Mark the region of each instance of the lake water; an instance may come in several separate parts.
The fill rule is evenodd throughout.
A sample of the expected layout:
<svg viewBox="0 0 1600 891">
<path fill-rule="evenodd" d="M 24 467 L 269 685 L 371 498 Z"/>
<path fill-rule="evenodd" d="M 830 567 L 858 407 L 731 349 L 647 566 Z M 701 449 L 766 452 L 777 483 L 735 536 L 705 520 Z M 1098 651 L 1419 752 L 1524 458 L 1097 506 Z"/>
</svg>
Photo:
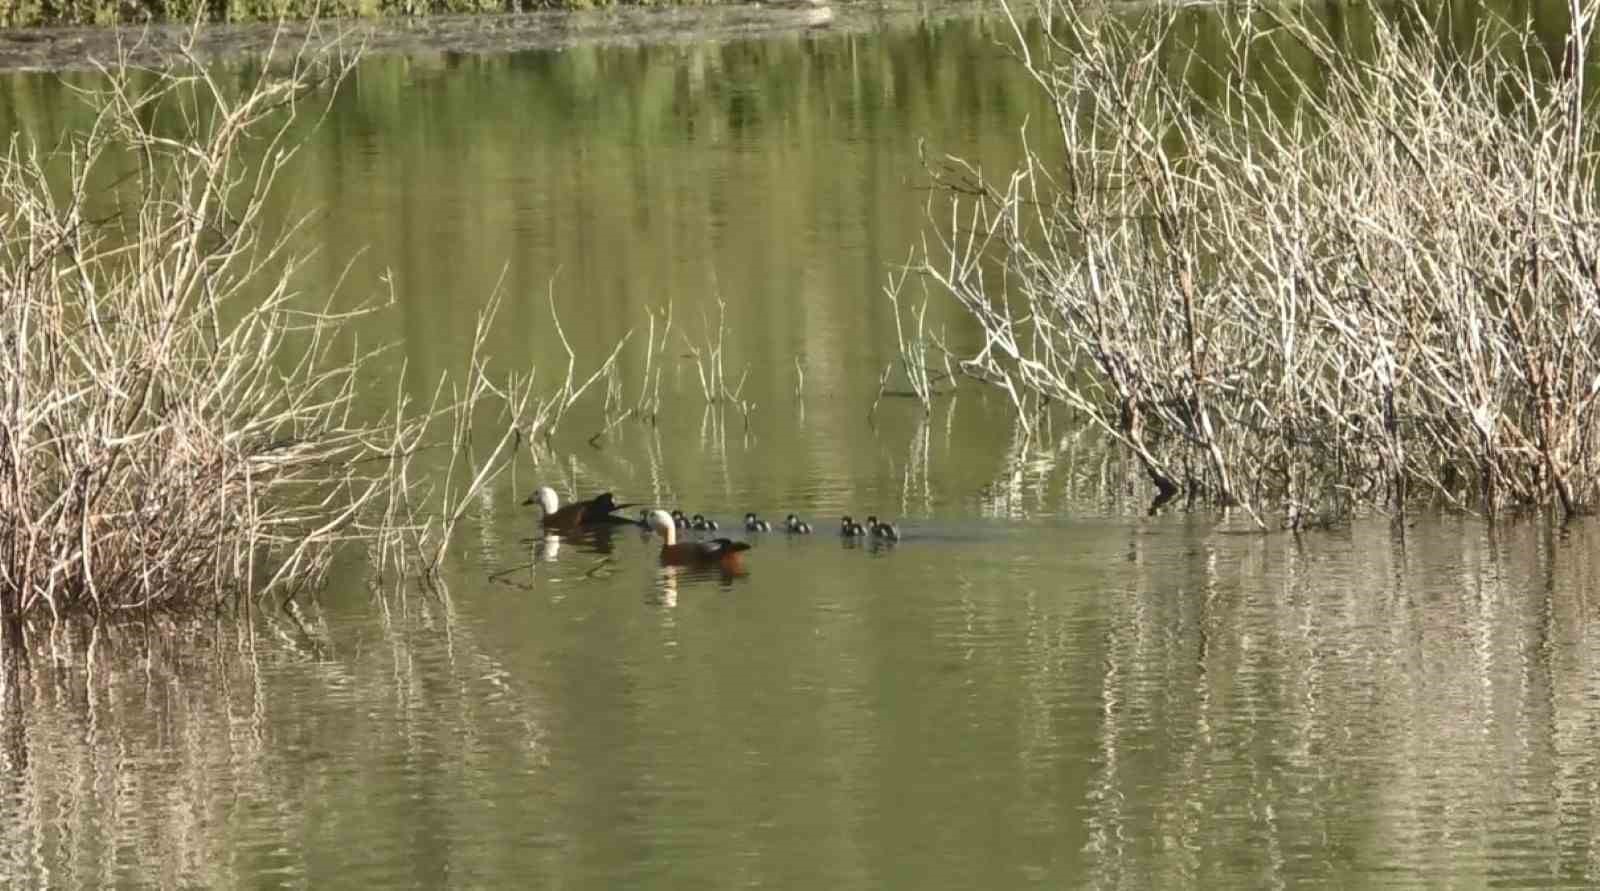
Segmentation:
<svg viewBox="0 0 1600 891">
<path fill-rule="evenodd" d="M 599 398 L 584 404 L 540 453 L 529 450 L 474 505 L 436 591 L 368 586 L 363 566 L 347 566 L 302 614 L 34 626 L 0 648 L 0 883 L 18 887 L 737 887 L 819 888 L 1592 886 L 1600 881 L 1600 667 L 1597 530 L 1429 516 L 1400 527 L 1379 519 L 1305 537 L 1245 535 L 1212 516 L 1144 515 L 1088 435 L 1022 442 L 999 395 L 967 385 L 925 415 L 913 400 L 878 394 L 879 373 L 894 356 L 894 318 L 880 287 L 927 225 L 919 142 L 1000 168 L 1014 159 L 1016 130 L 1048 110 L 1006 58 L 997 21 L 981 18 L 899 25 L 872 34 L 807 33 L 758 42 L 598 48 L 492 56 L 418 55 L 369 58 L 303 151 L 277 213 L 311 212 L 309 289 L 344 276 L 351 303 L 394 289 L 397 305 L 372 320 L 363 338 L 399 342 L 419 393 L 464 362 L 476 314 L 503 275 L 507 299 L 487 345 L 496 367 L 559 379 L 566 359 L 548 318 L 551 293 L 584 372 L 631 329 L 620 378 L 635 400 L 648 311 L 674 311 L 659 424 L 628 421 L 601 436 Z M 521 501 L 538 484 L 707 513 L 735 528 L 745 510 L 807 516 L 817 535 L 758 534 L 741 579 L 663 569 L 638 529 L 548 542 Z M 0 79 L 5 124 L 47 134 L 82 121 L 60 79 L 30 74 Z M 706 409 L 689 351 L 715 323 L 726 303 L 727 372 L 754 410 Z M 895 517 L 904 540 L 889 546 L 842 541 L 833 531 L 844 512 Z M 936 306 L 929 323 L 967 335 Z"/>
</svg>

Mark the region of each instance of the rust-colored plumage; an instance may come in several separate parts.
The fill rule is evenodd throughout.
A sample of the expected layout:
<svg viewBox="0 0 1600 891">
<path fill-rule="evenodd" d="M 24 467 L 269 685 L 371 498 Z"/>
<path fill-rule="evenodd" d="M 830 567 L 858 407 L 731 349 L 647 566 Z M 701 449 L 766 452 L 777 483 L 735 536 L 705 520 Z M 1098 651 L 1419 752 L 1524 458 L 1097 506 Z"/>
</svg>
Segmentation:
<svg viewBox="0 0 1600 891">
<path fill-rule="evenodd" d="M 660 560 L 664 565 L 709 567 L 716 566 L 731 574 L 743 573 L 743 553 L 750 548 L 749 543 L 722 538 L 700 541 L 678 542 L 676 538 L 677 527 L 672 516 L 665 511 L 657 510 L 649 514 L 650 526 L 664 539 L 660 554 Z"/>
</svg>

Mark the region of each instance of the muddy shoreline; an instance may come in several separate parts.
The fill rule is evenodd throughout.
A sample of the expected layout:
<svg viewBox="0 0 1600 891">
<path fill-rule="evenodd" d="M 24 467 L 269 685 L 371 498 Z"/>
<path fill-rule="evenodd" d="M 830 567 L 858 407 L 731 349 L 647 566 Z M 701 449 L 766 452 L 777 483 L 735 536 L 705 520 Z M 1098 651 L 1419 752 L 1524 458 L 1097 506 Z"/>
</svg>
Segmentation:
<svg viewBox="0 0 1600 891">
<path fill-rule="evenodd" d="M 631 7 L 586 11 L 545 11 L 516 14 L 434 16 L 414 19 L 356 19 L 319 22 L 312 40 L 326 41 L 341 33 L 347 41 L 365 43 L 367 53 L 423 53 L 493 54 L 529 50 L 556 50 L 579 45 L 633 45 L 676 42 L 729 41 L 811 31 L 862 32 L 897 23 L 967 16 L 992 7 L 986 0 L 925 3 L 882 1 L 823 5 L 743 3 L 700 7 Z M 67 27 L 0 31 L 0 71 L 61 71 L 92 68 L 116 58 L 119 46 L 126 47 L 134 60 L 146 65 L 174 56 L 192 31 L 194 55 L 205 61 L 259 56 L 271 49 L 275 37 L 282 48 L 300 46 L 309 33 L 306 23 L 254 23 L 203 26 L 196 31 L 186 26 Z"/>
</svg>

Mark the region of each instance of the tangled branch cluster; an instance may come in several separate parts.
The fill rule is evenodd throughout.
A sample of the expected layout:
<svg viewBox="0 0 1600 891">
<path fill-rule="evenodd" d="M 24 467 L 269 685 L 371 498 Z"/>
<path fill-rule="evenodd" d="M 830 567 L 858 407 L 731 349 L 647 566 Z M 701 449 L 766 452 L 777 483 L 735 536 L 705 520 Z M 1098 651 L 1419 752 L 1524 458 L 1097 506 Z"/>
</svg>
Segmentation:
<svg viewBox="0 0 1600 891">
<path fill-rule="evenodd" d="M 190 603 L 315 578 L 359 511 L 386 490 L 380 474 L 362 469 L 417 433 L 416 424 L 373 428 L 350 420 L 357 374 L 369 356 L 335 354 L 341 314 L 305 310 L 291 286 L 297 259 L 286 251 L 292 230 L 269 238 L 262 231 L 263 202 L 293 151 L 289 128 L 314 92 L 343 77 L 352 61 L 308 45 L 285 65 L 267 67 L 241 89 L 197 65 L 139 71 L 125 62 L 105 69 L 104 87 L 83 96 L 95 112 L 92 124 L 49 153 L 14 135 L 0 164 L 0 613 Z"/>
<path fill-rule="evenodd" d="M 919 269 L 983 328 L 983 346 L 965 357 L 964 370 L 1006 389 L 1023 417 L 1045 402 L 1069 404 L 1128 450 L 1151 480 L 1158 504 L 1175 497 L 1246 510 L 1261 525 L 1275 509 L 1290 527 L 1343 516 L 1360 507 L 1396 508 L 1426 496 L 1473 511 L 1556 504 L 1569 516 L 1591 506 L 1600 492 L 1600 238 L 1592 105 L 1583 101 L 1584 52 L 1592 17 L 1574 8 L 1576 39 L 1553 61 L 1523 29 L 1483 30 L 1467 49 L 1441 47 L 1443 29 L 1413 4 L 1365 19 L 1349 15 L 1337 35 L 1314 21 L 1263 12 L 1213 23 L 1201 53 L 1190 14 L 1164 5 L 1135 16 L 1096 15 L 1053 0 L 1042 9 L 1043 36 L 1013 20 L 1023 65 L 1053 101 L 1060 146 L 1037 150 L 1004 182 L 954 161 L 942 172 L 953 202 L 938 243 L 924 247 Z"/>
</svg>

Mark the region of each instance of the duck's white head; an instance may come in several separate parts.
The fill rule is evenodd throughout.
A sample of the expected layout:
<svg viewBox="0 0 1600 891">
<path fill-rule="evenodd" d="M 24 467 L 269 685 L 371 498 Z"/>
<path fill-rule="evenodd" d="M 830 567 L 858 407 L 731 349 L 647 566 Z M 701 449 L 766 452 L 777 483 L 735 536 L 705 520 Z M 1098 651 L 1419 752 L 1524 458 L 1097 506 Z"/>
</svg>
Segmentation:
<svg viewBox="0 0 1600 891">
<path fill-rule="evenodd" d="M 556 492 L 548 486 L 541 486 L 536 491 L 534 497 L 537 501 L 546 515 L 554 514 L 559 509 L 559 500 Z"/>
<path fill-rule="evenodd" d="M 676 526 L 673 517 L 666 510 L 656 509 L 649 512 L 648 521 L 651 528 L 665 539 L 667 544 L 675 543 Z"/>
</svg>

